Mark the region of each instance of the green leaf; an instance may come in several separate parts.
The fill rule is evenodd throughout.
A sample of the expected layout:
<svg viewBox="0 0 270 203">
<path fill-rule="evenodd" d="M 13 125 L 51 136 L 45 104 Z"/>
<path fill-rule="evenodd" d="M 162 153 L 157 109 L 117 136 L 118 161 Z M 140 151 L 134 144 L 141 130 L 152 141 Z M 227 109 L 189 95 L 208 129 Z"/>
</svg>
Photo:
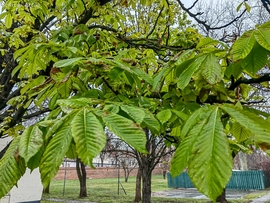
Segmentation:
<svg viewBox="0 0 270 203">
<path fill-rule="evenodd" d="M 23 135 L 22 133 L 19 145 L 19 155 L 25 159 L 26 163 L 28 162 L 30 158 L 34 156 L 39 150 L 43 144 L 43 134 L 41 130 L 40 130 L 38 126 L 31 126 L 24 130 Z"/>
<path fill-rule="evenodd" d="M 66 157 L 70 159 L 76 159 L 77 158 L 76 145 L 72 143 L 71 144 L 66 154 Z"/>
<path fill-rule="evenodd" d="M 183 90 L 190 82 L 190 80 L 194 72 L 200 68 L 203 62 L 206 59 L 206 55 L 204 55 L 197 58 L 194 58 L 186 61 L 180 64 L 176 69 L 176 78 L 178 75 L 177 85 L 179 88 Z"/>
<path fill-rule="evenodd" d="M 234 61 L 245 58 L 249 53 L 252 49 L 253 46 L 255 42 L 255 36 L 254 38 L 255 31 L 253 30 L 251 30 L 246 32 L 239 38 L 238 38 L 236 42 L 232 45 L 232 50 L 231 48 L 230 54 L 231 54 Z"/>
<path fill-rule="evenodd" d="M 243 4 L 243 2 L 238 5 L 236 11 L 237 9 L 237 13 L 238 12 Z"/>
<path fill-rule="evenodd" d="M 242 73 L 243 69 L 242 64 L 243 66 L 243 61 L 239 61 L 231 63 L 226 69 L 225 72 L 226 77 L 229 78 L 232 76 L 236 77 L 234 78 L 238 78 L 238 76 Z"/>
<path fill-rule="evenodd" d="M 62 124 L 57 130 L 55 134 L 46 147 L 40 162 L 40 169 L 41 177 L 44 188 L 49 184 L 52 178 L 54 178 L 58 171 L 59 167 L 60 166 L 65 155 L 68 150 L 72 140 L 72 135 L 69 117 L 67 117 Z"/>
<path fill-rule="evenodd" d="M 256 40 L 261 46 L 270 51 L 270 33 L 269 29 L 264 28 L 260 28 L 256 30 L 255 35 Z"/>
<path fill-rule="evenodd" d="M 151 112 L 147 111 L 145 111 L 145 116 L 143 120 L 142 126 L 145 127 L 149 128 L 150 129 L 152 133 L 157 134 L 160 132 L 160 126 L 161 128 L 159 121 L 155 118 Z"/>
<path fill-rule="evenodd" d="M 64 122 L 66 118 L 67 117 L 63 117 L 59 119 L 55 119 L 54 122 L 54 123 L 49 129 L 45 136 L 45 140 L 49 140 L 53 135 L 54 134 L 55 134 L 60 127 L 61 127 Z M 49 122 L 48 124 L 50 124 Z"/>
<path fill-rule="evenodd" d="M 181 120 L 186 121 L 188 119 L 188 115 L 181 111 L 176 110 L 172 110 L 172 112 L 178 116 Z"/>
<path fill-rule="evenodd" d="M 209 46 L 207 45 L 212 45 L 214 46 L 218 44 L 220 42 L 217 40 L 215 40 L 209 37 L 205 37 L 207 38 L 201 38 L 199 42 L 196 47 L 198 49 L 202 47 Z"/>
<path fill-rule="evenodd" d="M 207 82 L 212 85 L 217 83 L 223 78 L 223 74 L 221 65 L 219 63 L 217 58 L 214 53 L 209 53 L 206 59 L 203 63 L 202 75 Z"/>
<path fill-rule="evenodd" d="M 44 149 L 45 149 L 43 145 L 35 155 L 31 157 L 27 163 L 27 167 L 32 171 L 37 168 L 39 167 L 40 162 L 41 158 L 43 155 Z"/>
<path fill-rule="evenodd" d="M 121 105 L 121 109 L 127 113 L 135 122 L 139 124 L 142 123 L 143 120 L 145 116 L 145 112 L 141 109 L 137 107 L 133 106 L 123 105 Z"/>
<path fill-rule="evenodd" d="M 164 124 L 166 122 L 168 122 L 172 115 L 172 113 L 170 109 L 167 109 L 163 110 L 158 113 L 157 114 L 156 116 L 161 123 Z"/>
<path fill-rule="evenodd" d="M 131 69 L 133 73 L 144 80 L 151 85 L 153 85 L 154 81 L 152 77 L 150 76 L 145 72 L 140 69 L 134 67 L 134 68 Z"/>
<path fill-rule="evenodd" d="M 248 13 L 249 11 L 250 13 L 251 8 L 245 1 L 244 4 L 244 5 Z"/>
<path fill-rule="evenodd" d="M 146 139 L 144 131 L 136 124 L 132 121 L 126 118 L 119 115 L 118 114 L 97 112 L 108 128 L 111 131 L 116 135 L 139 151 L 143 153 L 147 153 L 146 146 Z"/>
<path fill-rule="evenodd" d="M 197 189 L 209 197 L 214 200 L 222 193 L 231 176 L 233 165 L 232 158 L 227 137 L 226 138 L 221 120 L 221 115 L 219 111 L 218 107 L 212 106 L 209 109 L 210 113 L 207 117 L 207 121 L 206 122 L 197 136 L 196 141 L 193 146 L 189 159 L 188 168 L 190 177 Z"/>
<path fill-rule="evenodd" d="M 58 105 L 62 107 L 66 107 L 75 109 L 82 108 L 87 106 L 91 106 L 93 104 L 93 100 L 89 98 L 79 97 L 81 98 L 63 99 L 59 99 L 57 102 Z"/>
<path fill-rule="evenodd" d="M 22 88 L 21 89 L 21 94 L 25 94 L 28 90 L 33 88 L 41 84 L 45 81 L 45 77 L 44 76 L 40 76 L 32 80 Z"/>
<path fill-rule="evenodd" d="M 253 136 L 253 138 L 258 144 L 262 144 L 270 147 L 270 132 L 269 125 L 270 127 L 270 122 L 257 115 L 245 110 L 241 110 L 236 108 L 232 105 L 224 104 L 224 105 L 220 107 L 232 117 L 242 126 L 251 132 Z"/>
<path fill-rule="evenodd" d="M 251 135 L 250 131 L 249 131 L 238 123 L 239 122 L 234 122 L 232 128 L 232 133 L 234 137 L 235 137 L 238 142 L 242 142 L 248 139 Z"/>
<path fill-rule="evenodd" d="M 242 67 L 250 73 L 254 75 L 266 65 L 268 57 L 269 51 L 264 48 L 261 46 L 256 42 L 255 42 L 254 46 L 250 53 L 248 55 L 242 62 Z"/>
<path fill-rule="evenodd" d="M 82 161 L 84 163 L 88 165 L 92 166 L 92 159 L 96 157 L 101 151 L 104 147 L 106 143 L 106 136 L 104 132 L 104 130 L 100 122 L 97 118 L 92 112 L 85 108 L 84 108 L 77 113 L 71 123 L 73 137 L 76 144 L 76 149 L 78 156 Z"/>
<path fill-rule="evenodd" d="M 79 58 L 74 58 L 68 59 L 57 61 L 54 65 L 54 66 L 59 68 L 68 66 L 73 64 L 77 62 L 78 61 L 82 60 L 83 58 L 81 57 L 77 57 Z"/>
<path fill-rule="evenodd" d="M 2 158 L 0 160 L 0 172 L 1 170 L 0 177 L 0 181 L 1 185 L 0 190 L 0 199 L 8 193 L 21 177 L 25 172 L 26 168 L 25 164 L 23 159 L 19 157 L 19 153 L 18 149 L 20 140 L 20 137 L 16 137 L 12 142 Z"/>
<path fill-rule="evenodd" d="M 7 29 L 11 28 L 12 24 L 12 20 L 13 20 L 11 13 L 8 13 L 6 16 L 5 21 L 5 25 Z"/>
<path fill-rule="evenodd" d="M 70 78 L 68 81 L 60 83 L 57 87 L 57 91 L 61 97 L 62 98 L 64 98 L 65 99 L 69 97 L 71 92 L 72 86 L 72 82 Z"/>
<path fill-rule="evenodd" d="M 183 170 L 187 167 L 189 158 L 191 151 L 199 133 L 200 133 L 202 128 L 206 122 L 207 121 L 206 119 L 210 112 L 207 106 L 203 106 L 205 107 L 200 108 L 193 113 L 187 120 L 184 125 L 181 132 L 181 137 L 183 140 L 178 147 L 172 159 L 171 163 L 171 167 L 170 171 L 173 177 L 177 176 L 178 175 L 183 172 Z"/>
</svg>

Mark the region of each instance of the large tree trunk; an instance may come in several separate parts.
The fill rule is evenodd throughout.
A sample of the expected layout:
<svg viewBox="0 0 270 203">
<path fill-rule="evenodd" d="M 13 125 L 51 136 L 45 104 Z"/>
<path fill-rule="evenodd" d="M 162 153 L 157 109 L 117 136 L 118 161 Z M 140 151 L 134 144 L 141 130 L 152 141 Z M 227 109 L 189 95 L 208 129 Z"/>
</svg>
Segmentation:
<svg viewBox="0 0 270 203">
<path fill-rule="evenodd" d="M 133 201 L 137 202 L 140 202 L 141 200 L 141 182 L 142 172 L 140 168 L 138 168 L 138 170 L 136 178 L 136 185 L 135 200 Z"/>
<path fill-rule="evenodd" d="M 80 198 L 85 197 L 87 197 L 86 179 L 86 175 L 85 164 L 81 162 L 79 158 L 77 158 L 76 161 L 76 169 L 80 184 L 80 192 L 79 196 Z"/>
<path fill-rule="evenodd" d="M 226 200 L 226 189 L 223 189 L 223 193 L 219 196 L 217 197 L 216 202 L 227 203 L 229 202 Z"/>
</svg>

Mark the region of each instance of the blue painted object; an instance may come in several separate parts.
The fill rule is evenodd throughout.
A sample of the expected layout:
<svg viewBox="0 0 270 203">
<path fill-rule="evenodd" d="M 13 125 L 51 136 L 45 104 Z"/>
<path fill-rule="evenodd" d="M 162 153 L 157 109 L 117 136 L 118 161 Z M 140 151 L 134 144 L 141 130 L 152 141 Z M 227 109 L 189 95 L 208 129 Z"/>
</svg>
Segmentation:
<svg viewBox="0 0 270 203">
<path fill-rule="evenodd" d="M 264 172 L 265 171 L 232 171 L 232 176 L 229 182 L 226 187 L 227 189 L 248 190 L 263 190 L 268 187 L 270 186 L 269 182 Z M 194 186 L 189 177 L 187 172 L 184 172 L 178 176 L 174 178 L 172 178 L 171 174 L 167 172 L 168 187 L 171 188 L 194 188 Z"/>
</svg>

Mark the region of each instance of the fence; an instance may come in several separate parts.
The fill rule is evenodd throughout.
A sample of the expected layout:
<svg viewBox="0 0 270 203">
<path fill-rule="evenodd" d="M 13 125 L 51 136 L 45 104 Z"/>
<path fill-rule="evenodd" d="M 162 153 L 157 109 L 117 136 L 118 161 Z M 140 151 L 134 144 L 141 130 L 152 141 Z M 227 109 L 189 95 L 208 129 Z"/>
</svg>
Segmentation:
<svg viewBox="0 0 270 203">
<path fill-rule="evenodd" d="M 229 182 L 226 187 L 228 189 L 249 190 L 262 190 L 270 186 L 268 179 L 267 174 L 270 174 L 263 171 L 232 171 L 232 176 Z M 167 174 L 168 186 L 170 188 L 194 188 L 194 186 L 189 177 L 187 172 L 184 172 L 178 176 L 174 178 L 173 179 L 170 173 Z"/>
</svg>

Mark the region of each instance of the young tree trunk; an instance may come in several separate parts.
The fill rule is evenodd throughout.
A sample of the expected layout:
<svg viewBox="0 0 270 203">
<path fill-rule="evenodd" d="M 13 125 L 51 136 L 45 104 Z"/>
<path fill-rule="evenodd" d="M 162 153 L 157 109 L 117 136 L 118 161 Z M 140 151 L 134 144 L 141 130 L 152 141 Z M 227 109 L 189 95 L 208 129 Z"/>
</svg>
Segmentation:
<svg viewBox="0 0 270 203">
<path fill-rule="evenodd" d="M 221 195 L 217 197 L 216 202 L 227 203 L 229 202 L 226 200 L 226 190 L 224 187 L 223 192 Z"/>
<path fill-rule="evenodd" d="M 50 184 L 50 182 L 47 187 L 43 189 L 43 193 L 45 194 L 49 194 Z"/>
<path fill-rule="evenodd" d="M 80 198 L 85 197 L 87 197 L 86 179 L 86 175 L 85 164 L 81 162 L 79 158 L 77 158 L 76 161 L 76 169 L 80 184 L 80 192 L 79 196 Z"/>
<path fill-rule="evenodd" d="M 142 192 L 142 203 L 151 203 L 151 178 L 152 174 L 151 171 L 145 170 L 143 170 L 142 173 L 142 181 L 143 185 Z"/>
<path fill-rule="evenodd" d="M 140 202 L 141 200 L 141 182 L 142 172 L 140 168 L 138 168 L 138 170 L 136 178 L 136 185 L 135 196 L 135 200 L 133 201 L 137 202 Z"/>
</svg>

